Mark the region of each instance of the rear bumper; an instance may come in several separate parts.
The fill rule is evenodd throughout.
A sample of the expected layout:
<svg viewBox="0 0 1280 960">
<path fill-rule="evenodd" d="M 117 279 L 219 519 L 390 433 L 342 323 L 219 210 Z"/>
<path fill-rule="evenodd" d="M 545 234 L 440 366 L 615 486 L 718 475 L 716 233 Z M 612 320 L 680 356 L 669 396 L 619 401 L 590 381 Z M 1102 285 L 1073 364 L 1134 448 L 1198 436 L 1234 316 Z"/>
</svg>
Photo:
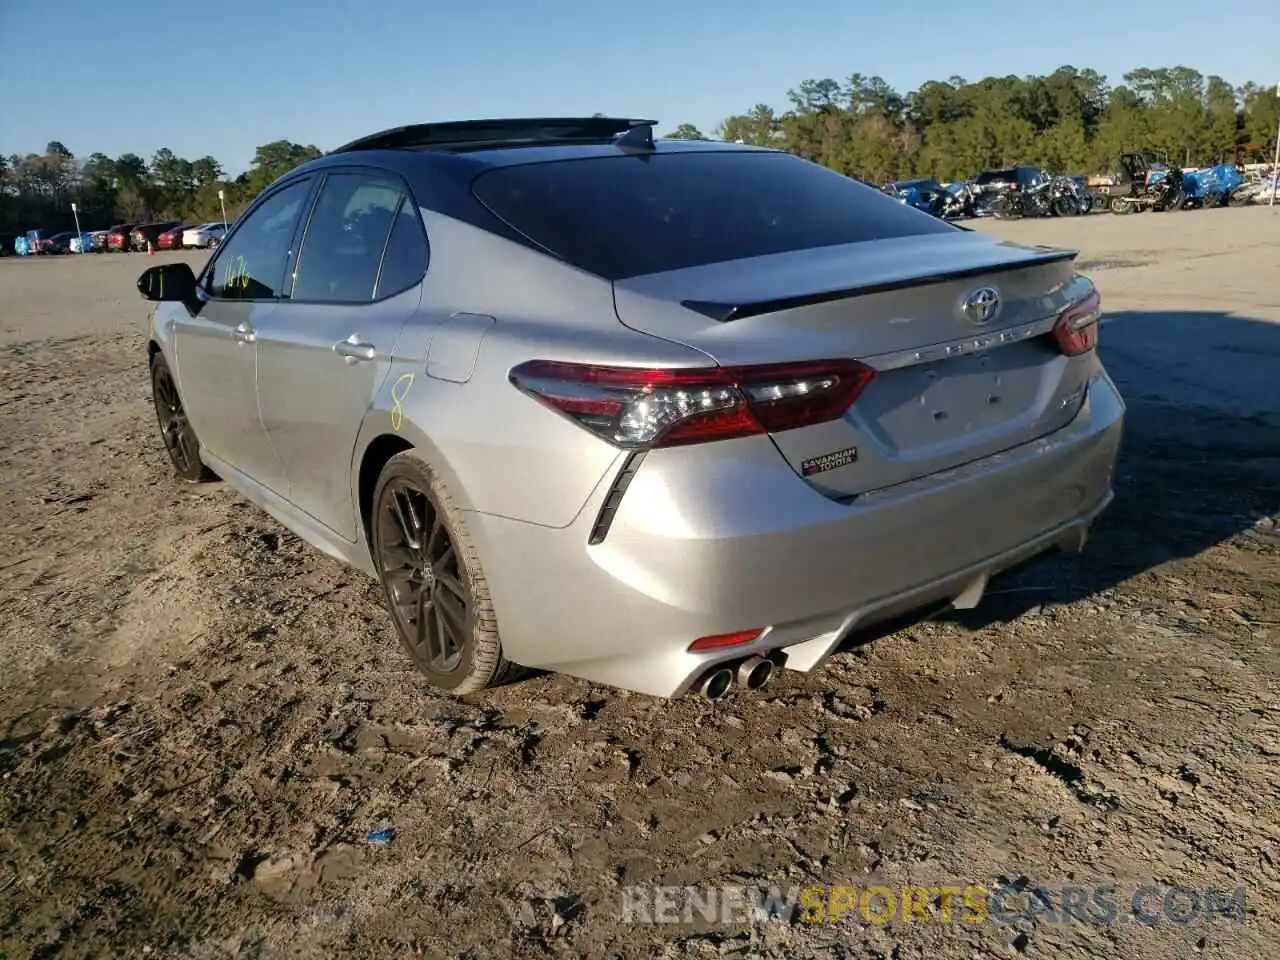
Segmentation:
<svg viewBox="0 0 1280 960">
<path fill-rule="evenodd" d="M 941 600 L 970 605 L 980 597 L 990 576 L 1049 548 L 1082 548 L 1089 524 L 1110 503 L 1112 475 L 1122 433 L 1124 403 L 1106 374 L 1098 372 L 1073 423 L 1048 437 L 949 471 L 837 504 L 800 481 L 766 437 L 719 443 L 715 458 L 696 446 L 651 452 L 631 481 L 605 542 L 588 547 L 590 533 L 613 476 L 607 477 L 574 522 L 560 530 L 482 514 L 469 515 L 494 601 L 506 654 L 517 662 L 659 696 L 674 696 L 687 690 L 713 663 L 784 648 L 787 667 L 808 671 L 820 663 L 852 629 Z M 688 645 L 699 637 L 757 628 L 766 630 L 753 644 L 713 653 L 688 653 Z"/>
</svg>

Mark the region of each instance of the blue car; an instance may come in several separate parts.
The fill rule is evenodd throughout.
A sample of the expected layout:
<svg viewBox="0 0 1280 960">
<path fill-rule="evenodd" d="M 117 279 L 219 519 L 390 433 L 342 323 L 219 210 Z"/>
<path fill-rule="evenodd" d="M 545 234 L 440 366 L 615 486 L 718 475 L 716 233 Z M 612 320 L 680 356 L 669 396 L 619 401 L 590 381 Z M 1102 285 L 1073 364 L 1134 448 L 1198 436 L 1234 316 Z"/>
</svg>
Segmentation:
<svg viewBox="0 0 1280 960">
<path fill-rule="evenodd" d="M 936 215 L 947 196 L 947 191 L 938 181 L 929 179 L 911 179 L 913 180 L 893 181 L 888 184 L 888 190 L 902 202 L 915 208 Z"/>
</svg>

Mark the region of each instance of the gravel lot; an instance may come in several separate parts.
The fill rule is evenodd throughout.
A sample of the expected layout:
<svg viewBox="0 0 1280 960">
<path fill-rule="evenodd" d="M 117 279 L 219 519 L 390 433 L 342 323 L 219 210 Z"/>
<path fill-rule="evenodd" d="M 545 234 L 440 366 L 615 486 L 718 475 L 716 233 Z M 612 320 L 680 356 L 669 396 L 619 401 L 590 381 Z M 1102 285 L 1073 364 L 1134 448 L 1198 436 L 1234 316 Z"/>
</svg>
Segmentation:
<svg viewBox="0 0 1280 960">
<path fill-rule="evenodd" d="M 1110 311 L 1101 351 L 1131 406 L 1116 499 L 1083 558 L 1049 558 L 996 583 L 982 608 L 869 637 L 810 676 L 785 673 L 759 696 L 665 702 L 545 675 L 461 703 L 427 691 L 399 650 L 373 584 L 312 551 L 222 485 L 183 489 L 172 483 L 151 412 L 144 346 L 146 308 L 133 289 L 144 255 L 0 261 L 0 624 L 0 957 L 447 956 L 1039 957 L 1248 958 L 1280 954 L 1280 212 L 1231 209 L 978 225 L 1018 240 L 1074 247 Z M 624 887 L 1001 885 L 1020 889 L 1113 884 L 1122 915 L 1143 884 L 1246 890 L 1245 919 L 1101 923 L 943 919 L 940 896 L 929 907 L 931 921 L 868 923 L 854 909 L 840 924 L 777 920 L 626 923 Z M 389 844 L 369 844 L 367 831 L 394 828 Z"/>
</svg>

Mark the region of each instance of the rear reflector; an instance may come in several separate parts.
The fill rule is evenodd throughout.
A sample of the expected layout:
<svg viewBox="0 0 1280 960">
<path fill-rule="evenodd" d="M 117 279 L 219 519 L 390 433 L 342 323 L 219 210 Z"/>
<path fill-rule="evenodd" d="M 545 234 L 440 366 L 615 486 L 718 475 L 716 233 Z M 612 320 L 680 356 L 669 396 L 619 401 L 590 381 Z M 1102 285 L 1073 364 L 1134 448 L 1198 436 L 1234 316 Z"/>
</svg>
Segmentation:
<svg viewBox="0 0 1280 960">
<path fill-rule="evenodd" d="M 1089 295 L 1067 308 L 1059 318 L 1053 329 L 1053 335 L 1062 352 L 1069 356 L 1081 355 L 1095 348 L 1098 341 L 1099 324 L 1101 317 L 1101 298 L 1095 289 Z"/>
<path fill-rule="evenodd" d="M 610 443 L 631 449 L 681 445 L 774 432 L 826 422 L 841 417 L 876 375 L 873 369 L 854 360 L 840 359 L 729 367 L 677 369 L 642 369 L 535 360 L 517 366 L 510 373 L 511 383 Z"/>
<path fill-rule="evenodd" d="M 761 635 L 764 628 L 755 628 L 753 629 L 724 634 L 707 636 L 695 640 L 688 648 L 690 652 L 713 650 L 744 645 L 753 641 Z"/>
</svg>

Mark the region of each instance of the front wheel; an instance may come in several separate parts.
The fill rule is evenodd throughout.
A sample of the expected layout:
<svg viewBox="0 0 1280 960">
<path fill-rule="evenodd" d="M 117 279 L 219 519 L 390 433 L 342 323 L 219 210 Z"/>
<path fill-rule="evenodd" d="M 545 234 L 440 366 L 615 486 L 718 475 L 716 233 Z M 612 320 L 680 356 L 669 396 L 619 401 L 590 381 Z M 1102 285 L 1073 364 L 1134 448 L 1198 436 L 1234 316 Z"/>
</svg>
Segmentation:
<svg viewBox="0 0 1280 960">
<path fill-rule="evenodd" d="M 208 245 L 210 250 L 216 249 L 219 245 L 219 238 L 211 238 Z"/>
<path fill-rule="evenodd" d="M 398 636 L 412 660 L 432 685 L 458 696 L 473 693 L 511 680 L 520 669 L 504 658 L 489 589 L 462 516 L 427 461 L 411 449 L 392 457 L 383 469 L 374 492 L 370 523 L 372 553 Z"/>
<path fill-rule="evenodd" d="M 1119 197 L 1113 197 L 1110 201 L 1110 209 L 1113 214 L 1121 215 L 1130 213 L 1134 210 L 1134 205 L 1128 203 L 1123 199 Z"/>
<path fill-rule="evenodd" d="M 178 478 L 189 483 L 203 482 L 217 479 L 216 475 L 205 466 L 199 457 L 199 441 L 194 429 L 188 419 L 172 374 L 162 354 L 156 353 L 152 359 L 151 366 L 153 398 L 163 441 Z"/>
<path fill-rule="evenodd" d="M 1076 202 L 1072 199 L 1062 197 L 1054 200 L 1052 204 L 1052 212 L 1055 217 L 1066 217 L 1075 216 L 1078 212 L 1078 207 Z"/>
</svg>

